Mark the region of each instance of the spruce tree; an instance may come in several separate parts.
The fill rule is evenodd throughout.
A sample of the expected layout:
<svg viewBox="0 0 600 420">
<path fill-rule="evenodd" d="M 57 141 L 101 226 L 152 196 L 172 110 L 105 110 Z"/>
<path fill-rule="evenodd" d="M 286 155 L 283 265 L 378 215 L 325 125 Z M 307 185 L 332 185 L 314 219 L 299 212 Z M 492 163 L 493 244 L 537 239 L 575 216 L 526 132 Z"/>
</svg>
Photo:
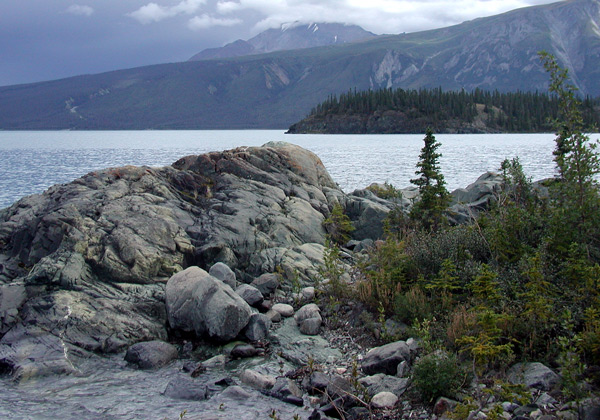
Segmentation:
<svg viewBox="0 0 600 420">
<path fill-rule="evenodd" d="M 581 109 L 582 103 L 576 95 L 576 88 L 568 82 L 568 71 L 560 67 L 554 56 L 542 51 L 540 57 L 546 70 L 551 77 L 549 91 L 557 95 L 559 102 L 560 121 L 555 123 L 557 132 L 556 147 L 553 153 L 558 172 L 558 178 L 553 189 L 553 197 L 556 201 L 555 212 L 553 216 L 554 244 L 558 249 L 566 252 L 571 243 L 577 242 L 586 246 L 589 254 L 596 254 L 595 258 L 600 258 L 599 242 L 600 238 L 600 200 L 596 175 L 600 173 L 600 161 L 597 150 L 597 142 L 592 142 L 589 136 L 583 133 L 584 125 Z"/>
<path fill-rule="evenodd" d="M 443 213 L 446 209 L 449 203 L 450 197 L 445 185 L 445 181 L 439 166 L 439 159 L 442 155 L 437 150 L 441 145 L 434 137 L 432 129 L 428 127 L 424 140 L 424 144 L 419 157 L 420 159 L 416 166 L 418 168 L 415 174 L 420 176 L 415 179 L 411 179 L 411 183 L 417 186 L 420 194 L 420 199 L 414 204 L 410 214 L 411 218 L 421 223 L 426 230 L 438 230 L 444 223 Z"/>
</svg>

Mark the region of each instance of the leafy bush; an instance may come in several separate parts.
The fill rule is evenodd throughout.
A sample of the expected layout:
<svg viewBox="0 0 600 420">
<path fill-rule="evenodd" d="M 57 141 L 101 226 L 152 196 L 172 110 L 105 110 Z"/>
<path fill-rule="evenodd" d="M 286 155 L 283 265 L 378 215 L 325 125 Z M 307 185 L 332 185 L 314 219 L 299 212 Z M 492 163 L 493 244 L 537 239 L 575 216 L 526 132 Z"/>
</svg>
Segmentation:
<svg viewBox="0 0 600 420">
<path fill-rule="evenodd" d="M 436 399 L 443 396 L 453 398 L 460 389 L 465 381 L 465 372 L 461 368 L 455 355 L 441 351 L 437 351 L 423 357 L 416 362 L 413 369 L 413 384 L 424 402 L 429 403 L 435 402 Z"/>
<path fill-rule="evenodd" d="M 323 225 L 329 237 L 335 244 L 342 245 L 346 243 L 350 239 L 350 235 L 355 229 L 348 216 L 344 213 L 344 209 L 339 203 L 335 203 L 331 211 L 330 216 L 323 221 Z"/>
<path fill-rule="evenodd" d="M 377 197 L 385 199 L 398 199 L 402 198 L 402 194 L 400 190 L 399 190 L 391 184 L 386 181 L 382 186 L 378 184 L 373 184 L 367 187 L 366 189 L 374 193 Z"/>
</svg>

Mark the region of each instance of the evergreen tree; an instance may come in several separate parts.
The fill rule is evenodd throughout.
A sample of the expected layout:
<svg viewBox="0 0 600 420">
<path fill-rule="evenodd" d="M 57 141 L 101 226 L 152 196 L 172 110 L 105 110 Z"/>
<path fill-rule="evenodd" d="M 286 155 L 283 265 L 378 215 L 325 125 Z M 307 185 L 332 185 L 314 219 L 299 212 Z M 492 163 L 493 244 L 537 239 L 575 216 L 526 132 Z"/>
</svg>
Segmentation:
<svg viewBox="0 0 600 420">
<path fill-rule="evenodd" d="M 444 223 L 443 214 L 449 204 L 450 196 L 445 186 L 445 181 L 442 173 L 439 167 L 439 159 L 442 155 L 436 150 L 442 145 L 435 139 L 432 129 L 428 128 L 424 140 L 424 146 L 421 151 L 415 174 L 420 176 L 409 181 L 418 187 L 420 195 L 420 199 L 413 206 L 410 216 L 413 220 L 419 221 L 426 230 L 438 230 Z"/>
<path fill-rule="evenodd" d="M 560 122 L 555 123 L 557 131 L 556 147 L 553 153 L 558 171 L 558 178 L 553 189 L 553 197 L 556 201 L 555 212 L 553 219 L 554 231 L 554 244 L 561 250 L 566 251 L 572 242 L 583 243 L 588 248 L 588 253 L 600 257 L 599 247 L 600 233 L 600 197 L 598 193 L 598 182 L 595 177 L 600 171 L 600 161 L 597 150 L 597 142 L 591 142 L 590 137 L 583 133 L 584 123 L 581 110 L 582 102 L 576 97 L 576 88 L 568 82 L 568 71 L 560 67 L 554 57 L 544 51 L 539 55 L 551 79 L 549 91 L 557 95 L 559 102 Z"/>
</svg>

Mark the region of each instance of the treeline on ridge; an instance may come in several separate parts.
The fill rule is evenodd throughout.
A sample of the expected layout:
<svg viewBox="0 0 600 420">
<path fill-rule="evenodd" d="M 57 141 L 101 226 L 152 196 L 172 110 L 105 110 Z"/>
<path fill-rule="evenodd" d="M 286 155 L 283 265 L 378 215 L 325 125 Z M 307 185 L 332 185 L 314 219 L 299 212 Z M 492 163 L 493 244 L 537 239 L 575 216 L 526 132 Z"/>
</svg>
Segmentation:
<svg viewBox="0 0 600 420">
<path fill-rule="evenodd" d="M 327 100 L 313 108 L 308 117 L 290 128 L 291 133 L 309 132 L 338 133 L 423 133 L 428 126 L 438 133 L 451 132 L 553 132 L 553 123 L 559 116 L 559 100 L 557 96 L 536 92 L 512 92 L 486 91 L 479 89 L 472 91 L 444 91 L 440 88 L 411 90 L 389 88 L 385 89 L 362 91 L 351 90 L 338 96 L 330 95 Z M 585 97 L 582 101 L 582 113 L 585 128 L 591 130 L 600 124 L 600 98 Z"/>
</svg>

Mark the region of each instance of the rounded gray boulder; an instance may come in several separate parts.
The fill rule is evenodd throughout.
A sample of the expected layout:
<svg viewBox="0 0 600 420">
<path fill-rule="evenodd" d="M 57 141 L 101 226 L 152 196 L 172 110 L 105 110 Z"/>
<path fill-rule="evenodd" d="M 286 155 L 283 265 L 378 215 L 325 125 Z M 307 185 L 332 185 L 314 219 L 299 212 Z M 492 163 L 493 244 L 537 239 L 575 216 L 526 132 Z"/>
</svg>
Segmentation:
<svg viewBox="0 0 600 420">
<path fill-rule="evenodd" d="M 222 341 L 227 341 L 236 337 L 248 323 L 251 313 L 251 307 L 226 284 L 210 275 L 205 271 L 197 267 L 190 267 L 185 270 L 171 277 L 166 286 L 166 305 L 169 325 L 174 329 L 178 329 L 189 332 L 194 332 L 200 337 L 208 337 Z"/>
<path fill-rule="evenodd" d="M 165 365 L 178 357 L 178 352 L 176 347 L 166 342 L 155 340 L 157 341 L 142 342 L 135 344 L 128 349 L 125 356 L 125 360 L 130 363 L 137 365 L 140 369 L 156 369 Z"/>
</svg>

